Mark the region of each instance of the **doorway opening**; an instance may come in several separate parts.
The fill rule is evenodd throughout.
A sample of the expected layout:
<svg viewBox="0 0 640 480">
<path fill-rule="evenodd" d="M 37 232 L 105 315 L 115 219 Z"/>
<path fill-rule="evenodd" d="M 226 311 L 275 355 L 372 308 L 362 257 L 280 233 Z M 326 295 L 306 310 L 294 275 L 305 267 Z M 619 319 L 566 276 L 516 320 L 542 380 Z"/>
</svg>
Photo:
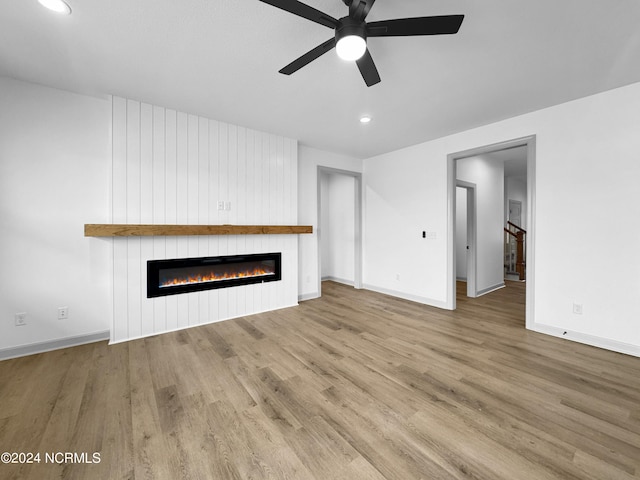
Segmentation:
<svg viewBox="0 0 640 480">
<path fill-rule="evenodd" d="M 456 187 L 456 281 L 466 284 L 466 296 L 474 298 L 478 296 L 476 278 L 477 256 L 476 245 L 476 223 L 477 219 L 476 200 L 476 184 L 457 179 Z"/>
<path fill-rule="evenodd" d="M 349 285 L 359 289 L 362 285 L 362 243 L 361 239 L 362 211 L 361 205 L 362 191 L 362 173 L 318 166 L 318 251 L 319 295 L 322 294 L 322 281 L 329 280 Z"/>
<path fill-rule="evenodd" d="M 526 264 L 523 261 L 523 255 L 525 248 L 526 231 L 522 213 L 522 201 L 510 198 L 515 194 L 504 192 L 508 202 L 507 211 L 507 224 L 505 228 L 505 279 L 513 281 L 524 281 L 525 277 L 525 268 Z M 504 181 L 506 186 L 507 180 Z"/>
<path fill-rule="evenodd" d="M 471 182 L 458 173 L 471 170 L 476 167 L 463 166 L 463 160 L 481 160 L 495 163 L 495 172 L 502 172 L 501 184 L 496 183 L 499 174 L 495 173 L 494 188 L 490 189 L 496 198 L 492 202 L 503 202 L 493 210 L 504 212 L 497 217 L 492 215 L 490 221 L 480 210 L 480 205 L 486 202 L 486 198 L 479 199 L 481 186 L 477 185 L 475 204 L 475 241 L 467 240 L 470 252 L 474 251 L 475 255 L 468 254 L 467 262 L 474 261 L 471 272 L 475 274 L 475 295 L 479 296 L 504 286 L 504 254 L 503 225 L 509 220 L 508 213 L 509 200 L 521 201 L 521 223 L 526 217 L 527 233 L 526 257 L 527 279 L 525 287 L 525 325 L 530 329 L 534 322 L 533 310 L 534 306 L 535 276 L 534 262 L 535 248 L 535 135 L 525 137 L 448 154 L 448 181 L 448 264 L 447 307 L 456 310 L 456 294 L 458 275 L 457 262 L 460 261 L 457 254 L 458 246 L 457 233 L 458 227 L 457 210 L 458 183 L 462 181 Z M 523 152 L 524 158 L 526 193 L 524 198 L 511 198 L 507 181 L 505 157 L 514 154 L 517 149 Z M 467 288 L 467 295 L 472 297 L 474 292 Z M 483 193 L 488 192 L 485 185 Z"/>
</svg>

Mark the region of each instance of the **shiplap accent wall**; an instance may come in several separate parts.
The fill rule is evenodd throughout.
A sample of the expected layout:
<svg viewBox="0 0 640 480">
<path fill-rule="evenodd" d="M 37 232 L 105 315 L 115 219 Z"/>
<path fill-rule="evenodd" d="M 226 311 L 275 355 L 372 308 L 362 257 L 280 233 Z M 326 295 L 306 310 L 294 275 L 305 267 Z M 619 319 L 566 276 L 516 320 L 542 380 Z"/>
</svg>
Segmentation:
<svg viewBox="0 0 640 480">
<path fill-rule="evenodd" d="M 297 223 L 297 141 L 136 101 L 113 97 L 113 124 L 112 219 L 113 223 L 172 224 L 263 224 L 280 225 Z M 265 311 L 296 305 L 298 298 L 298 235 L 238 235 L 233 236 L 153 237 L 113 238 L 113 307 L 114 315 L 111 342 L 118 342 Z M 282 252 L 282 281 L 146 299 L 146 261 L 153 259 L 181 258 L 268 252 Z M 218 202 L 230 202 L 230 210 L 218 210 Z"/>
</svg>

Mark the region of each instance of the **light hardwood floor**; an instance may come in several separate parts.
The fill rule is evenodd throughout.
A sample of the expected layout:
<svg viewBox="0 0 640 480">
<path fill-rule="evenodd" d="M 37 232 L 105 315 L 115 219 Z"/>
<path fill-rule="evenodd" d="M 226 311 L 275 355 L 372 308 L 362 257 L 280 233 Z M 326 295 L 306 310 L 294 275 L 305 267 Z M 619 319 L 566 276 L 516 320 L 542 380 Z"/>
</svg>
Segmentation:
<svg viewBox="0 0 640 480">
<path fill-rule="evenodd" d="M 0 464 L 0 478 L 159 479 L 421 479 L 640 479 L 640 358 L 621 355 L 524 330 L 524 286 L 518 283 L 478 299 L 458 298 L 458 311 L 450 312 L 326 281 L 321 299 L 303 302 L 300 306 L 111 346 L 104 342 L 0 362 L 0 451 L 41 453 L 43 463 L 30 465 Z M 100 463 L 44 464 L 45 452 L 100 453 Z"/>
</svg>

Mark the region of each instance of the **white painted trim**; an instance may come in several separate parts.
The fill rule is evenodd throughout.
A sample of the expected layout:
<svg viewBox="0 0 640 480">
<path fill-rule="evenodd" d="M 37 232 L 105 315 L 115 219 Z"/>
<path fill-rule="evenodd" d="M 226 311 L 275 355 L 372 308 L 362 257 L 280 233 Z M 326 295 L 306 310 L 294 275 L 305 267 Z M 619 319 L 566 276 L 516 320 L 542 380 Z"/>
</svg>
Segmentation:
<svg viewBox="0 0 640 480">
<path fill-rule="evenodd" d="M 506 284 L 503 282 L 500 283 L 486 288 L 477 292 L 477 297 L 479 297 L 487 294 L 500 289 L 505 288 Z"/>
<path fill-rule="evenodd" d="M 578 332 L 568 330 L 564 330 L 558 327 L 548 325 L 539 323 L 535 323 L 531 326 L 530 330 L 543 334 L 554 336 L 562 339 L 584 344 L 612 351 L 637 357 L 640 357 L 640 346 L 594 336 Z"/>
<path fill-rule="evenodd" d="M 108 341 L 110 338 L 110 331 L 103 331 L 91 334 L 74 336 L 57 340 L 33 343 L 19 346 L 0 349 L 0 361 L 30 355 L 66 348 L 102 341 Z"/>
<path fill-rule="evenodd" d="M 373 285 L 367 284 L 363 284 L 362 287 L 364 289 L 400 298 L 418 303 L 443 309 L 449 309 L 446 302 L 439 301 L 425 297 L 416 295 L 408 294 L 407 293 L 385 288 L 379 287 Z"/>
<path fill-rule="evenodd" d="M 456 231 L 455 227 L 456 199 L 456 157 L 452 154 L 447 155 L 447 239 L 447 265 L 446 308 L 452 311 L 456 309 L 456 263 L 456 250 L 455 239 Z"/>
<path fill-rule="evenodd" d="M 533 135 L 527 138 L 527 219 L 526 254 L 526 277 L 527 279 L 525 287 L 526 297 L 525 324 L 527 329 L 532 329 L 535 324 L 535 268 L 536 270 L 535 255 L 536 220 L 535 216 L 536 208 L 536 136 Z"/>
</svg>

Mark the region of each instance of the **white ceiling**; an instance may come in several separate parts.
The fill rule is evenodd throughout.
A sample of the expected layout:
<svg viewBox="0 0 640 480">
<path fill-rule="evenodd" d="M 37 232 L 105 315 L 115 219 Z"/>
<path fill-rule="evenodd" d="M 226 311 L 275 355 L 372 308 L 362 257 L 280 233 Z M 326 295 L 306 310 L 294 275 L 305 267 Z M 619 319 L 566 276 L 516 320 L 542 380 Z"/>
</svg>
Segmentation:
<svg viewBox="0 0 640 480">
<path fill-rule="evenodd" d="M 466 15 L 458 35 L 369 39 L 369 47 L 383 82 L 368 89 L 355 65 L 340 61 L 332 51 L 287 78 L 277 71 L 302 54 L 333 36 L 333 31 L 255 0 L 68 0 L 74 14 L 60 17 L 41 8 L 36 0 L 3 0 L 0 16 L 0 74 L 86 94 L 114 94 L 298 139 L 303 144 L 364 158 L 581 97 L 640 81 L 640 0 L 429 0 L 377 0 L 367 20 L 372 21 L 391 18 L 453 14 Z M 348 11 L 341 0 L 305 0 L 310 5 L 339 19 Z M 373 123 L 363 126 L 357 119 L 364 113 L 372 115 Z"/>
</svg>

